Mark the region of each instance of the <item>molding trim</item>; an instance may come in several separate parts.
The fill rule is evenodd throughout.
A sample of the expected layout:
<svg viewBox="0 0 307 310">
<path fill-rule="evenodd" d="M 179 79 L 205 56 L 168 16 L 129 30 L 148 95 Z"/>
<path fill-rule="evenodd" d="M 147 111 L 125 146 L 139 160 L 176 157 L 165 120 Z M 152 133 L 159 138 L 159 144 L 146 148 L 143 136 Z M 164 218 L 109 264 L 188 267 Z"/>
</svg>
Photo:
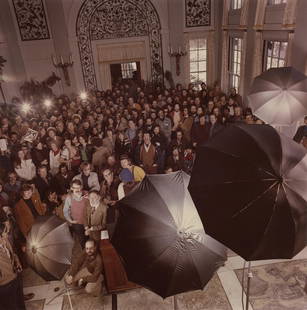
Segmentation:
<svg viewBox="0 0 307 310">
<path fill-rule="evenodd" d="M 82 69 L 85 88 L 89 90 L 93 90 L 97 89 L 97 83 L 92 48 L 92 41 L 133 37 L 148 36 L 150 49 L 151 61 L 151 80 L 155 83 L 163 83 L 163 63 L 162 52 L 161 23 L 157 12 L 150 0 L 85 0 L 79 11 L 76 23 L 76 35 L 77 35 Z"/>
</svg>

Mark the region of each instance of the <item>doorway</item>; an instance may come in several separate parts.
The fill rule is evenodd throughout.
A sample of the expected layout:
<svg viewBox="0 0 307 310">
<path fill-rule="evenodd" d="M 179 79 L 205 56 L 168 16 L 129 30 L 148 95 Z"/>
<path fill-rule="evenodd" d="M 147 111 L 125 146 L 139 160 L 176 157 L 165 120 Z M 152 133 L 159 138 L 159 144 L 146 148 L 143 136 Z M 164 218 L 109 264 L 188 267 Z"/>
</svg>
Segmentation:
<svg viewBox="0 0 307 310">
<path fill-rule="evenodd" d="M 141 78 L 141 70 L 140 61 L 131 61 L 133 62 L 118 63 L 110 64 L 111 79 L 112 85 L 113 86 L 118 83 L 123 82 L 127 82 L 131 80 L 132 80 L 136 82 L 140 82 Z"/>
</svg>

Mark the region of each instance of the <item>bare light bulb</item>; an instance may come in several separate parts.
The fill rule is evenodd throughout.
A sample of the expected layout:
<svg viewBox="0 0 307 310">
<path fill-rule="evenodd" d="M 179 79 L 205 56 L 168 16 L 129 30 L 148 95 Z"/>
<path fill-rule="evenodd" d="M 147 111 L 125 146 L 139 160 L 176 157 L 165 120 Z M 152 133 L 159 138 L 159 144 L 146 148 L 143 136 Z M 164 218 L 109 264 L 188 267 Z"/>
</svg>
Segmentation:
<svg viewBox="0 0 307 310">
<path fill-rule="evenodd" d="M 30 111 L 31 107 L 29 103 L 23 103 L 22 107 L 21 107 L 23 112 L 26 113 L 28 113 Z"/>
<path fill-rule="evenodd" d="M 88 96 L 86 92 L 82 92 L 80 93 L 80 97 L 82 100 L 86 100 Z"/>
<path fill-rule="evenodd" d="M 51 100 L 47 99 L 44 101 L 44 104 L 46 107 L 50 107 L 52 103 Z"/>
</svg>

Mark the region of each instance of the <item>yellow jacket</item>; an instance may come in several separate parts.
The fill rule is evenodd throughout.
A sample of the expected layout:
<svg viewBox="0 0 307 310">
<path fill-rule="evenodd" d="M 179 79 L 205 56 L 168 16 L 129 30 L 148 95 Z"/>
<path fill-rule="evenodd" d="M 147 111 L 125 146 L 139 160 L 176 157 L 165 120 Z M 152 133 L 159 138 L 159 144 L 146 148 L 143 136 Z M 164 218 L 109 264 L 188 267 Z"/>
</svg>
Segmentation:
<svg viewBox="0 0 307 310">
<path fill-rule="evenodd" d="M 135 183 L 136 182 L 141 182 L 145 176 L 145 172 L 144 171 L 141 167 L 135 166 L 133 166 L 132 171 Z"/>
</svg>

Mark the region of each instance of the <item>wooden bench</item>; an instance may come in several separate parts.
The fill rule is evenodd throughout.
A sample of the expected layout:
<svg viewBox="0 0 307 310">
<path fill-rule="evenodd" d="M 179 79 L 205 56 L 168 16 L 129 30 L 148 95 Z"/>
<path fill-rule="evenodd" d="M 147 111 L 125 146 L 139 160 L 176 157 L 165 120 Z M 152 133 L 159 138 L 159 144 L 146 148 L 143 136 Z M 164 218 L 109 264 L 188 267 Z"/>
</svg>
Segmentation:
<svg viewBox="0 0 307 310">
<path fill-rule="evenodd" d="M 112 295 L 112 310 L 117 310 L 117 293 L 125 291 L 132 289 L 139 288 L 140 286 L 136 284 L 129 281 L 127 277 L 126 272 L 120 258 L 115 249 L 108 239 L 100 240 L 100 250 L 104 267 L 105 284 L 108 293 Z"/>
</svg>

